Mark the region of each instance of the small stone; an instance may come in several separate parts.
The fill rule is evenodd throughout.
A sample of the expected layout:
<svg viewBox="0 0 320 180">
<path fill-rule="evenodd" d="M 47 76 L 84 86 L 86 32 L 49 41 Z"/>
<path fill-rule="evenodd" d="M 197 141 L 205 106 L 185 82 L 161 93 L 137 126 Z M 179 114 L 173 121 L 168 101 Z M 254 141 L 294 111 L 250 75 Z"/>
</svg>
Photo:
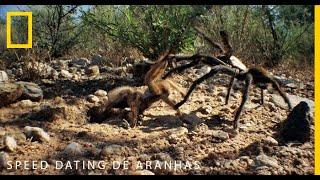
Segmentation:
<svg viewBox="0 0 320 180">
<path fill-rule="evenodd" d="M 188 133 L 188 129 L 184 127 L 181 127 L 174 129 L 171 135 L 180 136 L 182 136 Z"/>
<path fill-rule="evenodd" d="M 72 156 L 79 156 L 83 155 L 82 146 L 79 144 L 75 142 L 73 142 L 68 145 L 67 146 L 64 150 L 63 152 L 65 155 Z"/>
<path fill-rule="evenodd" d="M 34 83 L 29 82 L 19 81 L 20 82 L 16 82 L 16 84 L 21 85 L 23 88 L 23 93 L 21 97 L 21 99 L 30 99 L 32 101 L 41 101 L 43 98 L 43 92 L 39 85 L 38 85 Z"/>
<path fill-rule="evenodd" d="M 0 82 L 3 82 L 8 81 L 8 76 L 6 72 L 4 71 L 0 71 Z"/>
<path fill-rule="evenodd" d="M 206 115 L 210 114 L 213 110 L 211 106 L 201 106 L 203 107 L 199 108 L 199 110 L 202 114 Z"/>
<path fill-rule="evenodd" d="M 7 167 L 7 163 L 9 159 L 9 155 L 8 154 L 4 152 L 0 152 L 0 170 L 2 168 L 6 168 Z"/>
<path fill-rule="evenodd" d="M 154 173 L 148 170 L 139 170 L 137 171 L 129 172 L 129 175 L 156 175 Z"/>
<path fill-rule="evenodd" d="M 264 154 L 257 156 L 255 161 L 256 165 L 256 166 L 260 167 L 258 166 L 267 166 L 277 168 L 279 167 L 278 162 L 277 160 Z"/>
<path fill-rule="evenodd" d="M 28 100 L 23 100 L 19 102 L 19 106 L 22 108 L 28 108 L 36 106 L 35 105 L 31 100 L 27 99 Z"/>
<path fill-rule="evenodd" d="M 25 133 L 27 138 L 32 138 L 33 141 L 48 142 L 50 141 L 50 136 L 42 129 L 38 127 L 34 127 L 26 126 L 24 129 Z"/>
<path fill-rule="evenodd" d="M 71 79 L 73 77 L 71 73 L 68 72 L 70 71 L 65 70 L 61 70 L 60 75 L 62 75 L 60 76 L 64 78 Z"/>
<path fill-rule="evenodd" d="M 23 87 L 20 85 L 13 83 L 0 83 L 0 108 L 4 106 L 6 106 L 15 102 L 22 96 L 23 92 Z"/>
<path fill-rule="evenodd" d="M 113 144 L 114 145 L 105 146 L 102 150 L 100 154 L 103 157 L 113 155 L 121 155 L 122 151 L 124 147 L 119 145 Z"/>
<path fill-rule="evenodd" d="M 107 92 L 103 90 L 98 90 L 93 94 L 100 97 L 104 97 L 107 96 Z"/>
<path fill-rule="evenodd" d="M 224 141 L 229 139 L 229 137 L 228 133 L 225 132 L 220 130 L 216 130 L 218 131 L 213 131 L 210 133 L 214 138 Z"/>
<path fill-rule="evenodd" d="M 0 137 L 1 137 L 5 136 L 6 132 L 4 129 L 5 128 L 0 127 Z"/>
<path fill-rule="evenodd" d="M 94 66 L 90 66 L 87 70 L 87 75 L 92 76 L 96 76 L 100 74 L 99 70 L 99 66 L 95 65 Z"/>
<path fill-rule="evenodd" d="M 101 98 L 101 102 L 105 103 L 109 100 L 107 96 L 105 96 Z"/>
<path fill-rule="evenodd" d="M 12 152 L 17 148 L 17 144 L 15 139 L 13 137 L 9 136 L 5 136 L 4 140 L 4 144 L 7 150 L 11 151 Z"/>
<path fill-rule="evenodd" d="M 98 97 L 94 95 L 88 95 L 87 100 L 88 98 L 88 101 L 92 103 L 96 103 L 100 101 Z"/>
<path fill-rule="evenodd" d="M 263 140 L 265 143 L 272 145 L 278 145 L 278 141 L 272 137 L 270 136 L 267 137 L 267 138 Z"/>
</svg>

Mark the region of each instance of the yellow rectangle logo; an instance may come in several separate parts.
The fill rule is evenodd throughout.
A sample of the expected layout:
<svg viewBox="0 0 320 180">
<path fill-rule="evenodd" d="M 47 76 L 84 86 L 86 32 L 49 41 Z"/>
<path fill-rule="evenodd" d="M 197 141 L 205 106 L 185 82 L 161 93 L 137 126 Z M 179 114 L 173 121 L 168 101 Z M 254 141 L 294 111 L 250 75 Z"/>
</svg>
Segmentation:
<svg viewBox="0 0 320 180">
<path fill-rule="evenodd" d="M 32 48 L 32 12 L 7 12 L 7 24 L 6 28 L 7 32 L 7 48 Z M 11 18 L 14 16 L 26 16 L 28 19 L 28 39 L 27 44 L 12 44 L 12 40 L 11 25 Z"/>
</svg>

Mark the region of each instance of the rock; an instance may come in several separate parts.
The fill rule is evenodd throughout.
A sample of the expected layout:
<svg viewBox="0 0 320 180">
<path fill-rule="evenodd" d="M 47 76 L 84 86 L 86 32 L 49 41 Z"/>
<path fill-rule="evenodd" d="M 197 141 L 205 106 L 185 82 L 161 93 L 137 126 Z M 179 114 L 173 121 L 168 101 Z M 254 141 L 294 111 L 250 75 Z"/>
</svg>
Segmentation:
<svg viewBox="0 0 320 180">
<path fill-rule="evenodd" d="M 225 132 L 220 130 L 215 130 L 217 131 L 211 131 L 210 133 L 213 138 L 218 139 L 224 141 L 229 139 L 229 137 L 228 133 Z"/>
<path fill-rule="evenodd" d="M 286 75 L 279 76 L 275 76 L 277 75 L 273 76 L 276 81 L 281 85 L 279 86 L 286 86 L 287 84 L 291 84 L 292 82 L 292 84 L 296 83 L 292 80 L 287 79 L 285 76 Z"/>
<path fill-rule="evenodd" d="M 86 58 L 81 58 L 79 59 L 74 59 L 69 62 L 69 66 L 72 66 L 81 68 L 86 67 L 89 63 L 90 65 L 90 61 Z"/>
<path fill-rule="evenodd" d="M 278 162 L 275 158 L 270 157 L 264 154 L 260 154 L 262 155 L 257 156 L 255 160 L 255 164 L 257 167 L 264 166 L 272 167 L 277 168 L 279 167 Z"/>
<path fill-rule="evenodd" d="M 66 69 L 64 70 L 68 69 L 68 63 L 70 63 L 66 60 L 56 60 L 51 64 L 53 64 L 53 68 L 57 69 L 55 70 L 59 70 Z"/>
<path fill-rule="evenodd" d="M 278 141 L 272 137 L 270 136 L 266 137 L 268 138 L 261 140 L 267 144 L 274 145 L 278 145 Z"/>
<path fill-rule="evenodd" d="M 22 132 L 17 132 L 13 133 L 8 133 L 6 134 L 12 137 L 16 140 L 17 144 L 22 143 L 26 141 L 26 137 L 24 133 Z"/>
<path fill-rule="evenodd" d="M 22 108 L 28 108 L 36 106 L 35 105 L 31 100 L 27 99 L 28 100 L 23 100 L 18 103 L 18 105 Z"/>
<path fill-rule="evenodd" d="M 284 86 L 292 89 L 294 89 L 299 88 L 297 87 L 299 86 L 294 83 L 289 83 Z"/>
<path fill-rule="evenodd" d="M 200 76 L 204 76 L 203 75 L 208 73 L 209 71 L 210 73 L 211 67 L 207 66 L 204 66 L 200 69 L 196 70 L 196 74 Z"/>
<path fill-rule="evenodd" d="M 306 142 L 306 141 L 310 140 L 311 131 L 310 126 L 310 108 L 306 102 L 302 101 L 297 105 L 295 106 L 281 126 L 280 135 L 282 139 L 286 142 L 291 141 L 298 141 L 302 143 Z"/>
<path fill-rule="evenodd" d="M 14 138 L 10 136 L 5 136 L 4 140 L 4 144 L 7 150 L 11 151 L 12 152 L 17 148 L 17 144 Z"/>
<path fill-rule="evenodd" d="M 105 60 L 101 55 L 97 54 L 93 55 L 92 58 L 91 65 L 102 65 L 103 64 Z"/>
<path fill-rule="evenodd" d="M 199 134 L 204 134 L 208 132 L 209 132 L 209 128 L 207 124 L 204 123 L 200 123 L 198 124 L 194 127 L 192 132 L 195 132 Z"/>
<path fill-rule="evenodd" d="M 6 132 L 4 128 L 0 127 L 0 138 L 4 136 L 5 136 Z"/>
<path fill-rule="evenodd" d="M 23 88 L 23 93 L 21 97 L 21 99 L 30 99 L 32 101 L 41 101 L 43 98 L 43 92 L 42 90 L 37 84 L 29 82 L 20 81 L 15 83 L 18 84 L 22 86 Z"/>
<path fill-rule="evenodd" d="M 34 127 L 26 126 L 25 128 L 24 126 L 24 131 L 26 135 L 27 138 L 32 138 L 33 141 L 48 142 L 50 141 L 50 136 L 42 129 L 38 127 Z"/>
<path fill-rule="evenodd" d="M 154 173 L 148 170 L 137 170 L 139 171 L 135 171 L 129 172 L 129 175 L 156 175 Z"/>
<path fill-rule="evenodd" d="M 180 127 L 175 129 L 174 129 L 171 134 L 172 135 L 178 136 L 176 137 L 182 136 L 188 133 L 188 129 L 184 127 Z"/>
<path fill-rule="evenodd" d="M 210 106 L 203 106 L 199 108 L 199 112 L 200 112 L 205 115 L 206 115 L 210 114 L 213 110 L 214 109 Z"/>
<path fill-rule="evenodd" d="M 309 106 L 311 115 L 313 116 L 314 110 L 314 101 L 311 100 L 306 98 L 301 97 L 294 95 L 287 94 L 288 97 L 290 102 L 291 102 L 292 106 L 293 107 L 297 105 L 302 101 L 305 101 L 308 105 Z M 271 100 L 275 105 L 284 109 L 287 109 L 288 107 L 287 105 L 281 96 L 277 94 L 272 94 L 271 96 Z"/>
<path fill-rule="evenodd" d="M 94 94 L 94 95 L 101 97 L 107 96 L 107 92 L 103 90 L 97 90 Z"/>
<path fill-rule="evenodd" d="M 86 74 L 90 76 L 96 76 L 100 74 L 99 70 L 99 66 L 95 65 L 94 66 L 90 66 L 87 70 Z"/>
<path fill-rule="evenodd" d="M 98 97 L 94 95 L 88 95 L 87 100 L 92 103 L 96 103 L 100 101 Z"/>
<path fill-rule="evenodd" d="M 69 67 L 69 71 L 72 75 L 73 74 L 77 73 L 78 69 L 77 67 L 71 67 L 70 69 Z"/>
<path fill-rule="evenodd" d="M 23 93 L 23 86 L 17 84 L 11 83 L 0 83 L 0 108 L 4 106 L 6 106 L 17 101 L 22 95 Z"/>
<path fill-rule="evenodd" d="M 0 169 L 5 168 L 7 167 L 7 163 L 9 159 L 9 155 L 8 154 L 4 152 L 0 152 Z"/>
<path fill-rule="evenodd" d="M 61 70 L 60 72 L 60 76 L 64 78 L 70 79 L 74 76 L 68 71 L 66 70 Z"/>
<path fill-rule="evenodd" d="M 68 145 L 67 145 L 63 152 L 65 155 L 70 156 L 79 156 L 83 155 L 82 146 L 79 144 L 75 142 L 72 142 Z"/>
<path fill-rule="evenodd" d="M 105 103 L 109 100 L 107 96 L 102 97 L 101 100 L 100 98 L 101 102 Z"/>
<path fill-rule="evenodd" d="M 53 77 L 54 74 L 56 70 L 51 67 L 51 66 L 47 64 L 42 62 L 37 62 L 38 61 L 34 62 L 28 62 L 26 65 L 26 66 L 28 70 L 28 71 L 32 71 L 36 73 L 43 78 L 46 78 Z"/>
<path fill-rule="evenodd" d="M 121 155 L 122 151 L 123 151 L 124 147 L 119 145 L 113 144 L 114 145 L 105 146 L 102 150 L 100 154 L 102 157 L 116 155 Z"/>
<path fill-rule="evenodd" d="M 245 111 L 246 110 L 249 110 L 254 109 L 260 106 L 260 104 L 247 102 L 244 106 Z"/>
<path fill-rule="evenodd" d="M 4 82 L 9 80 L 8 77 L 7 73 L 4 71 L 0 71 L 0 82 Z"/>
<path fill-rule="evenodd" d="M 242 62 L 240 59 L 234 56 L 232 56 L 231 55 L 230 60 L 232 66 L 237 68 L 243 71 L 247 70 L 247 68 Z"/>
<path fill-rule="evenodd" d="M 9 69 L 7 69 L 6 72 L 9 77 L 12 76 L 10 77 L 14 76 L 13 71 Z M 1 81 L 0 80 L 0 82 L 1 82 Z"/>
</svg>

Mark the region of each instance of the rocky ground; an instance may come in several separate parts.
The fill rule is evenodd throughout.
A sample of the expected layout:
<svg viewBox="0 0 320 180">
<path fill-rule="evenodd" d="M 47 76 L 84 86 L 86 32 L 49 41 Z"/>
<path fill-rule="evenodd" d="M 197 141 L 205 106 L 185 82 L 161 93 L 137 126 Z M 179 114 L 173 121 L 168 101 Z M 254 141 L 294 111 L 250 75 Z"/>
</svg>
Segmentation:
<svg viewBox="0 0 320 180">
<path fill-rule="evenodd" d="M 98 66 L 101 57 L 95 56 L 89 60 L 84 58 L 75 60 L 63 61 L 54 61 L 50 65 L 42 64 L 40 69 L 44 69 L 42 78 L 36 81 L 43 91 L 43 101 L 32 101 L 28 99 L 20 100 L 0 108 L 0 174 L 156 174 L 314 174 L 314 159 L 313 118 L 311 124 L 311 138 L 308 142 L 302 143 L 294 142 L 284 143 L 279 135 L 279 128 L 281 123 L 286 120 L 289 113 L 285 104 L 277 94 L 270 89 L 265 95 L 265 105 L 259 105 L 260 91 L 254 87 L 250 93 L 250 98 L 240 118 L 240 133 L 235 137 L 232 132 L 232 122 L 235 110 L 239 106 L 241 94 L 239 90 L 235 90 L 228 105 L 223 104 L 229 78 L 224 76 L 205 82 L 195 90 L 187 103 L 181 106 L 182 116 L 175 116 L 175 111 L 161 101 L 157 102 L 145 112 L 143 122 L 136 128 L 128 128 L 120 117 L 111 117 L 102 123 L 90 123 L 86 113 L 92 105 L 107 100 L 106 95 L 109 90 L 119 85 L 133 84 L 132 75 L 126 68 L 118 68 L 116 72 L 111 72 L 110 68 Z M 301 101 L 306 101 L 311 109 L 311 117 L 313 117 L 313 108 L 314 85 L 312 77 L 299 79 L 289 74 L 278 74 L 273 72 L 289 95 L 294 107 Z M 209 70 L 207 67 L 188 70 L 180 75 L 175 75 L 173 80 L 186 88 L 190 87 L 191 82 Z M 0 74 L 0 79 L 12 81 L 22 76 L 23 70 L 18 66 L 5 72 L 9 75 Z M 171 99 L 182 100 L 178 94 L 172 94 Z M 41 170 L 41 161 L 45 167 Z M 121 162 L 120 169 L 117 162 Z"/>
</svg>

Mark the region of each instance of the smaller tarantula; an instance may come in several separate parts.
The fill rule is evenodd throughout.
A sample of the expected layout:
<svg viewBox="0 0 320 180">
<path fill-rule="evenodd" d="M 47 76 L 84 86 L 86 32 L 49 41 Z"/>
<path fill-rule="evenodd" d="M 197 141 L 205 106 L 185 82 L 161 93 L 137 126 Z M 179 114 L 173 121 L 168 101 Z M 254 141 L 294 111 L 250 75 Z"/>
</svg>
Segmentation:
<svg viewBox="0 0 320 180">
<path fill-rule="evenodd" d="M 278 91 L 280 95 L 284 98 L 285 102 L 287 103 L 290 110 L 293 108 L 286 94 L 281 89 L 279 85 L 275 79 L 270 75 L 269 75 L 267 71 L 261 68 L 254 67 L 240 72 L 238 70 L 225 66 L 219 65 L 213 67 L 211 71 L 195 81 L 191 86 L 183 100 L 174 106 L 177 109 L 187 101 L 192 92 L 198 84 L 211 77 L 213 77 L 218 73 L 223 73 L 229 75 L 233 77 L 231 83 L 229 84 L 227 97 L 226 98 L 226 104 L 227 104 L 234 81 L 236 79 L 240 81 L 245 81 L 245 87 L 243 92 L 241 104 L 239 108 L 237 109 L 235 117 L 233 124 L 233 128 L 238 131 L 239 118 L 241 113 L 248 98 L 250 88 L 252 84 L 258 86 L 261 90 L 261 103 L 263 103 L 263 90 L 268 86 L 266 85 L 271 84 L 274 89 Z"/>
</svg>

